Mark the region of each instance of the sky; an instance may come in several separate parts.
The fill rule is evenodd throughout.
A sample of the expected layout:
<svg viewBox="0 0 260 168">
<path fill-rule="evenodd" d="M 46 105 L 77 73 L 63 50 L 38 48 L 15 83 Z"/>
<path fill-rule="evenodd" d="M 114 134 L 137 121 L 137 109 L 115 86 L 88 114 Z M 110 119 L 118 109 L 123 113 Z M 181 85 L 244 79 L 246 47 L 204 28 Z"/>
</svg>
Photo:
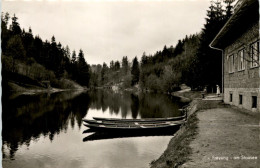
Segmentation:
<svg viewBox="0 0 260 168">
<path fill-rule="evenodd" d="M 39 35 L 44 40 L 50 41 L 52 36 L 55 35 L 56 42 L 60 42 L 64 46 L 68 45 L 71 51 L 75 50 L 78 55 L 79 49 L 83 50 L 87 63 L 92 64 L 101 64 L 104 62 L 108 63 L 112 60 L 117 60 L 121 61 L 123 56 L 128 56 L 130 61 L 136 56 L 140 59 L 144 51 L 148 54 L 153 54 L 157 51 L 163 49 L 164 45 L 170 47 L 171 45 L 175 46 L 178 41 L 188 35 L 200 32 L 205 23 L 206 11 L 210 4 L 210 0 L 117 0 L 27 0 L 2 0 L 1 9 L 2 12 L 9 12 L 12 17 L 15 12 L 21 27 L 28 31 L 30 26 L 34 35 Z"/>
</svg>

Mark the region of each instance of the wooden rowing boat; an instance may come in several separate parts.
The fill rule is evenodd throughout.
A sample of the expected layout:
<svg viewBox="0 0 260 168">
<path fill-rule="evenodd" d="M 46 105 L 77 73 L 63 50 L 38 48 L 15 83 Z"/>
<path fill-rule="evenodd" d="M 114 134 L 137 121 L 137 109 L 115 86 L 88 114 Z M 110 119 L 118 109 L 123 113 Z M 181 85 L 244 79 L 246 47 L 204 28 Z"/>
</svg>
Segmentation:
<svg viewBox="0 0 260 168">
<path fill-rule="evenodd" d="M 96 124 L 111 125 L 119 125 L 119 124 L 123 125 L 136 124 L 134 125 L 147 124 L 162 124 L 167 123 L 165 124 L 177 123 L 182 122 L 182 124 L 185 120 L 185 119 L 173 121 L 140 121 L 142 122 L 138 121 L 129 122 L 119 121 L 111 121 L 93 120 L 83 119 L 84 122 L 90 124 Z"/>
<path fill-rule="evenodd" d="M 174 127 L 179 126 L 184 122 L 171 122 L 173 123 L 168 123 L 150 124 L 139 124 L 141 123 L 135 124 L 117 124 L 113 125 L 97 124 L 83 124 L 89 128 L 97 131 L 161 131 L 169 129 L 171 129 Z"/>
<path fill-rule="evenodd" d="M 176 117 L 160 118 L 151 118 L 135 119 L 124 119 L 112 118 L 108 118 L 94 117 L 92 118 L 98 121 L 115 122 L 149 122 L 164 121 L 172 121 L 181 120 L 186 118 L 186 113 L 185 115 Z"/>
</svg>

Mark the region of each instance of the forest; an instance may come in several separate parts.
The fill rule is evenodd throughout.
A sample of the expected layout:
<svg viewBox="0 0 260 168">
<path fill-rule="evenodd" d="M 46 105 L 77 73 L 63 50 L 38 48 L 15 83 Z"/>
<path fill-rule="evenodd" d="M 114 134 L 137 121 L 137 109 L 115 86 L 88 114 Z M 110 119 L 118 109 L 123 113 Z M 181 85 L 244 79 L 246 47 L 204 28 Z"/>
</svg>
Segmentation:
<svg viewBox="0 0 260 168">
<path fill-rule="evenodd" d="M 51 37 L 51 41 L 45 40 L 44 42 L 39 35 L 34 36 L 30 27 L 28 31 L 21 29 L 19 24 L 18 19 L 15 15 L 10 19 L 9 13 L 2 13 L 1 21 L 2 37 L 1 36 L 2 44 L 2 74 L 4 82 L 9 80 L 22 83 L 41 86 L 41 81 L 49 81 L 53 87 L 63 88 L 67 88 L 71 86 L 64 86 L 64 82 L 59 81 L 62 79 L 69 79 L 75 81 L 81 85 L 89 87 L 90 73 L 90 67 L 87 63 L 85 59 L 83 50 L 80 49 L 78 55 L 74 49 L 71 54 L 69 46 L 62 46 L 61 42 L 57 42 L 54 36 Z"/>
<path fill-rule="evenodd" d="M 55 35 L 52 36 L 50 41 L 41 39 L 40 35 L 34 35 L 31 28 L 27 31 L 21 28 L 19 24 L 18 19 L 14 14 L 11 18 L 8 12 L 2 13 L 1 17 L 2 41 L 2 67 L 3 87 L 6 81 L 14 81 L 20 84 L 24 83 L 42 86 L 42 81 L 50 81 L 51 87 L 64 88 L 72 88 L 73 82 L 77 83 L 82 86 L 89 88 L 117 85 L 120 89 L 135 87 L 141 90 L 147 90 L 157 92 L 171 92 L 179 89 L 180 84 L 185 84 L 195 90 L 200 90 L 207 86 L 212 89 L 217 85 L 221 85 L 221 60 L 221 52 L 210 48 L 209 45 L 226 21 L 231 17 L 233 9 L 232 4 L 235 0 L 223 0 L 225 1 L 214 0 L 208 8 L 204 26 L 200 32 L 196 34 L 189 35 L 179 40 L 175 46 L 164 46 L 163 49 L 152 54 L 143 53 L 139 61 L 137 55 L 132 61 L 126 56 L 122 56 L 122 60 L 112 60 L 108 66 L 106 63 L 95 65 L 89 65 L 85 59 L 83 50 L 79 49 L 78 55 L 74 49 L 71 53 L 69 46 L 64 46 L 56 40 Z M 63 82 L 65 80 L 72 82 Z"/>
<path fill-rule="evenodd" d="M 137 84 L 138 88 L 142 90 L 146 90 L 158 92 L 171 92 L 179 89 L 180 84 L 185 84 L 189 86 L 194 90 L 201 90 L 206 86 L 211 91 L 215 89 L 216 85 L 221 86 L 222 60 L 222 53 L 209 47 L 210 43 L 229 18 L 231 17 L 233 10 L 233 5 L 234 0 L 225 0 L 222 2 L 218 0 L 211 1 L 205 20 L 206 22 L 200 33 L 196 34 L 188 35 L 184 38 L 179 40 L 175 46 L 164 46 L 162 50 L 157 52 L 152 55 L 148 55 L 144 52 L 139 61 L 138 60 L 137 55 L 132 61 L 128 60 L 128 56 L 124 56 L 120 64 L 120 60 L 111 60 L 109 67 L 107 64 L 91 66 L 92 73 L 91 84 L 94 86 L 98 86 L 118 84 L 123 88 L 131 87 Z"/>
</svg>

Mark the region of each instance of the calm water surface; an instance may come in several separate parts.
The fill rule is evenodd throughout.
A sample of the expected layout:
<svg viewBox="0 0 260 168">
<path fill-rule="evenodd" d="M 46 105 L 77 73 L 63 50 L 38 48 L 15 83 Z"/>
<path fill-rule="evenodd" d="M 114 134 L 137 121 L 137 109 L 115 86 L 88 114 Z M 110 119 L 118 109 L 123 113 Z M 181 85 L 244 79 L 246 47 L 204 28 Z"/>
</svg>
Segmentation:
<svg viewBox="0 0 260 168">
<path fill-rule="evenodd" d="M 149 167 L 149 163 L 160 156 L 166 148 L 172 135 L 157 136 L 127 137 L 113 137 L 113 139 L 102 139 L 89 141 L 85 140 L 93 135 L 93 133 L 83 133 L 87 129 L 82 122 L 82 118 L 90 119 L 94 116 L 120 118 L 142 118 L 165 117 L 180 116 L 178 109 L 185 105 L 178 98 L 165 95 L 155 94 L 141 94 L 137 95 L 129 93 L 114 93 L 106 91 L 93 91 L 89 92 L 65 92 L 49 94 L 25 95 L 3 95 L 3 112 L 2 116 L 3 126 L 2 136 L 3 142 L 3 168 L 15 168 L 19 167 L 28 168 L 82 168 L 135 168 Z M 99 136 L 95 139 L 101 138 L 105 136 Z"/>
</svg>

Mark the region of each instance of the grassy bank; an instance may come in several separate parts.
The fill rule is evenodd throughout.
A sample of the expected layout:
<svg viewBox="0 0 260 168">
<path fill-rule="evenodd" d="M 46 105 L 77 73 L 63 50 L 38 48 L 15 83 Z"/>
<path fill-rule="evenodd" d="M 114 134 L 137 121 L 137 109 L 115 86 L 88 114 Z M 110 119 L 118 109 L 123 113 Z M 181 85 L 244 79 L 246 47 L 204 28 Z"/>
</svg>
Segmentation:
<svg viewBox="0 0 260 168">
<path fill-rule="evenodd" d="M 57 92 L 67 90 L 86 90 L 87 88 L 81 86 L 75 82 L 71 80 L 67 79 L 60 79 L 58 80 L 56 79 L 50 83 L 50 87 L 47 87 L 42 83 L 36 80 L 34 80 L 25 76 L 20 75 L 16 74 L 16 76 L 12 78 L 5 78 L 2 83 L 2 87 L 5 91 L 14 93 L 25 94 L 32 94 L 46 92 Z"/>
<path fill-rule="evenodd" d="M 178 167 L 188 161 L 190 154 L 191 156 L 192 150 L 189 145 L 194 138 L 195 140 L 198 130 L 198 123 L 199 121 L 197 117 L 197 111 L 204 109 L 214 108 L 222 105 L 223 104 L 218 101 L 204 101 L 198 97 L 202 97 L 200 92 L 187 91 L 189 92 L 177 92 L 173 93 L 174 96 L 185 97 L 189 99 L 194 100 L 189 104 L 188 111 L 188 117 L 187 121 L 180 129 L 170 141 L 167 148 L 164 152 L 158 159 L 151 162 L 151 168 L 174 168 Z"/>
<path fill-rule="evenodd" d="M 177 167 L 182 164 L 186 162 L 188 158 L 192 151 L 189 145 L 193 138 L 196 136 L 197 132 L 197 124 L 198 120 L 196 116 L 196 114 L 192 114 L 188 119 L 187 123 L 179 130 L 171 140 L 169 143 L 167 148 L 161 157 L 155 161 L 151 161 L 151 167 L 154 168 L 168 168 Z"/>
<path fill-rule="evenodd" d="M 172 95 L 175 96 L 183 98 L 188 99 L 191 101 L 195 99 L 196 98 L 201 98 L 202 96 L 201 92 L 197 91 L 184 91 L 180 90 L 182 91 L 173 92 Z"/>
</svg>

